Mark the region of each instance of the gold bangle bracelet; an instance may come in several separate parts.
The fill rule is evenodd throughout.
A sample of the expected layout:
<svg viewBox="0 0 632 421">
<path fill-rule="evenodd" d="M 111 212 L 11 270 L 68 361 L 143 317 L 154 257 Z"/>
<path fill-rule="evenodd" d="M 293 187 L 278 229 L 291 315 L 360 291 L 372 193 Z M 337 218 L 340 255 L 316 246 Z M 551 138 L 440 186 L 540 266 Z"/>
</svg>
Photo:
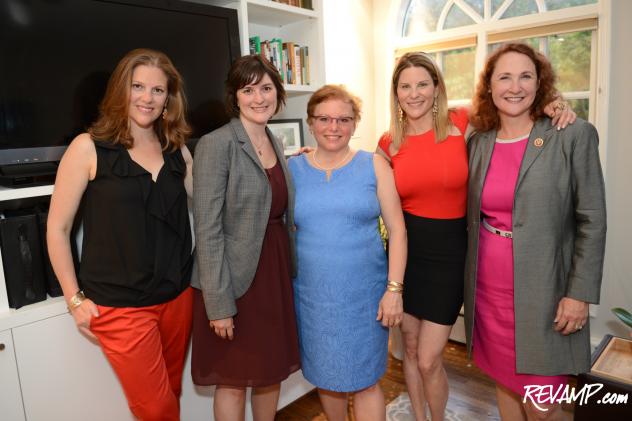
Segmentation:
<svg viewBox="0 0 632 421">
<path fill-rule="evenodd" d="M 400 293 L 404 292 L 403 291 L 403 283 L 392 281 L 389 280 L 387 283 L 387 290 L 391 292 Z"/>
<path fill-rule="evenodd" d="M 79 307 L 86 298 L 83 292 L 83 291 L 80 290 L 74 295 L 69 299 L 69 302 L 67 306 L 69 312 L 71 312 L 75 309 Z"/>
</svg>

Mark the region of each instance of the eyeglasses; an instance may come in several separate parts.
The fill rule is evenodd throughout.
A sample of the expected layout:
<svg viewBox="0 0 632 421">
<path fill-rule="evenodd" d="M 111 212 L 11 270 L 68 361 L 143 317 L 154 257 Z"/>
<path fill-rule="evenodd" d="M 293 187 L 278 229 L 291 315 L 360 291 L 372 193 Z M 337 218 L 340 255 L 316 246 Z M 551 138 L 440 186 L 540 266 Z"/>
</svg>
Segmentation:
<svg viewBox="0 0 632 421">
<path fill-rule="evenodd" d="M 344 126 L 351 126 L 354 122 L 354 117 L 346 116 L 336 118 L 325 115 L 321 115 L 315 116 L 313 118 L 316 124 L 323 126 L 327 126 L 334 122 L 335 122 L 339 125 Z"/>
</svg>

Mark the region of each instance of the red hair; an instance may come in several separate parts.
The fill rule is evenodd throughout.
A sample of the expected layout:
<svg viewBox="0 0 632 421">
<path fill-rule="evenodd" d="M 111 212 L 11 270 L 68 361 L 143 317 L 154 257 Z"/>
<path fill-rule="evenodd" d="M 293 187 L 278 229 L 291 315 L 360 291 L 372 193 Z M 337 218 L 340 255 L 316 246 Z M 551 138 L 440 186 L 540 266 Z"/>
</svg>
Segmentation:
<svg viewBox="0 0 632 421">
<path fill-rule="evenodd" d="M 535 98 L 530 110 L 530 115 L 533 121 L 546 115 L 543 108 L 560 96 L 555 86 L 556 76 L 551 64 L 545 56 L 526 44 L 520 43 L 507 43 L 488 56 L 485 66 L 480 75 L 473 101 L 473 110 L 470 123 L 476 130 L 482 132 L 500 128 L 500 121 L 497 108 L 492 99 L 491 88 L 491 78 L 498 60 L 505 54 L 513 52 L 525 55 L 534 63 L 538 80 L 538 87 Z"/>
<path fill-rule="evenodd" d="M 149 49 L 134 49 L 125 55 L 118 63 L 108 82 L 105 94 L 99 108 L 100 113 L 97 121 L 87 130 L 93 139 L 124 145 L 128 149 L 132 147 L 134 140 L 131 134 L 129 122 L 129 104 L 133 70 L 140 65 L 144 65 L 158 68 L 163 71 L 167 79 L 167 90 L 166 113 L 165 118 L 160 117 L 154 121 L 154 129 L 160 140 L 164 150 L 176 150 L 182 146 L 191 132 L 190 127 L 186 121 L 186 101 L 183 89 L 183 79 L 168 57 L 162 52 Z"/>
</svg>

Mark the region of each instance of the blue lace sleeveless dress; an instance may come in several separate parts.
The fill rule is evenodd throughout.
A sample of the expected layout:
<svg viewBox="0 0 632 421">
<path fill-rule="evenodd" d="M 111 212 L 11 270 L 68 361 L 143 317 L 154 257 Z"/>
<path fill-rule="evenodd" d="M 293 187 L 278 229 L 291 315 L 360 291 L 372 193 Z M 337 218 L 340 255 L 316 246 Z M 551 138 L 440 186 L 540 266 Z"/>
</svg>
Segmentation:
<svg viewBox="0 0 632 421">
<path fill-rule="evenodd" d="M 379 302 L 385 291 L 387 279 L 387 265 L 386 256 L 378 230 L 379 204 L 377 197 L 377 183 L 373 165 L 373 153 L 358 151 L 349 163 L 343 167 L 333 171 L 328 181 L 324 172 L 311 166 L 304 155 L 290 159 L 289 167 L 293 177 L 296 192 L 295 213 L 298 274 L 294 282 L 295 299 L 303 375 L 309 382 L 322 389 L 344 392 L 360 390 L 376 383 L 386 370 L 388 331 L 376 320 Z"/>
</svg>

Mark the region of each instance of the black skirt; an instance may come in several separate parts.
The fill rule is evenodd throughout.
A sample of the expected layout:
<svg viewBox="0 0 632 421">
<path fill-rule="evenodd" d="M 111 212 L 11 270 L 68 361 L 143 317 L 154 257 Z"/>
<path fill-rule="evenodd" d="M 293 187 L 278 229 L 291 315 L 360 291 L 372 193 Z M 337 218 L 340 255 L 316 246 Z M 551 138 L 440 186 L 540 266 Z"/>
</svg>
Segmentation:
<svg viewBox="0 0 632 421">
<path fill-rule="evenodd" d="M 450 219 L 431 219 L 404 213 L 408 239 L 408 255 L 406 268 L 403 298 L 404 312 L 418 318 L 444 325 L 454 325 L 463 302 L 464 271 L 467 241 L 466 218 Z"/>
</svg>

